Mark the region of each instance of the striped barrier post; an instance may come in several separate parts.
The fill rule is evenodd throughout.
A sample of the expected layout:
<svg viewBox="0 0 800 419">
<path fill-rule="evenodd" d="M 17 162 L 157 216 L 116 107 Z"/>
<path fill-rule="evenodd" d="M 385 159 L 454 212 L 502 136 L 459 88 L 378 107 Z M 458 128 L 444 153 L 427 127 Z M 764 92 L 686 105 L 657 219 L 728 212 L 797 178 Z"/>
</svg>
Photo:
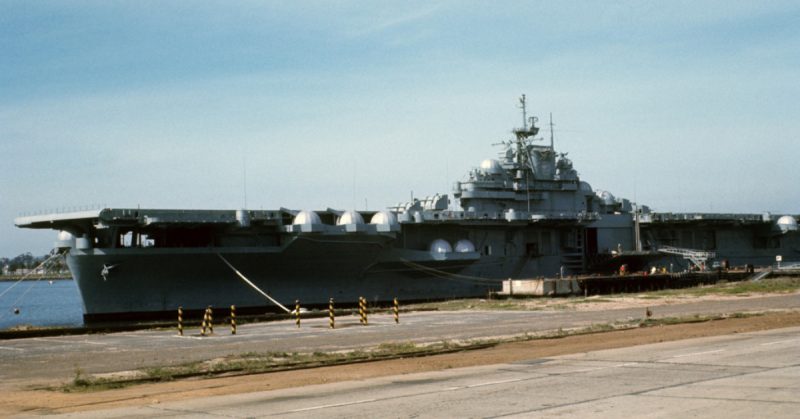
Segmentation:
<svg viewBox="0 0 800 419">
<path fill-rule="evenodd" d="M 335 328 L 334 307 L 334 302 L 333 298 L 329 298 L 329 325 L 331 329 Z"/>
<path fill-rule="evenodd" d="M 297 328 L 301 327 L 300 326 L 300 305 L 299 300 L 296 300 L 295 303 L 296 324 Z"/>
<path fill-rule="evenodd" d="M 208 309 L 208 323 L 209 333 L 210 335 L 214 333 L 213 330 L 213 310 L 211 306 L 208 306 L 207 311 Z"/>
<path fill-rule="evenodd" d="M 362 299 L 363 303 L 363 323 L 365 326 L 368 325 L 368 316 L 367 301 L 365 297 Z"/>
<path fill-rule="evenodd" d="M 208 308 L 204 311 L 203 318 L 201 325 L 201 336 L 205 336 L 206 334 L 208 319 Z"/>
<path fill-rule="evenodd" d="M 231 325 L 231 334 L 234 335 L 236 334 L 236 326 L 235 309 L 235 305 L 231 305 L 230 309 L 231 309 L 230 321 Z"/>
<path fill-rule="evenodd" d="M 363 325 L 365 324 L 364 319 L 365 319 L 364 306 L 363 301 L 363 297 L 359 296 L 358 303 L 358 310 L 360 323 Z"/>
<path fill-rule="evenodd" d="M 182 307 L 178 307 L 178 330 L 179 336 L 183 336 L 183 320 L 182 315 L 183 317 L 183 312 Z"/>
<path fill-rule="evenodd" d="M 396 324 L 399 324 L 399 303 L 397 298 L 395 297 L 393 301 L 394 305 L 393 307 L 394 315 L 394 319 Z"/>
</svg>

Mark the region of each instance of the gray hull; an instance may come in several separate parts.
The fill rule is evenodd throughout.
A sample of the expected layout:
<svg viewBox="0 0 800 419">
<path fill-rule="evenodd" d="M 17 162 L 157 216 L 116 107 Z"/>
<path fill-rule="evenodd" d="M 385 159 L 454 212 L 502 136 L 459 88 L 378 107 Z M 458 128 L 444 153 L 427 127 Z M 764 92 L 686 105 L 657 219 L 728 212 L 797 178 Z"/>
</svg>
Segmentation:
<svg viewBox="0 0 800 419">
<path fill-rule="evenodd" d="M 220 254 L 259 288 L 287 307 L 293 308 L 296 299 L 305 307 L 325 306 L 332 297 L 337 304 L 355 304 L 361 295 L 373 303 L 387 302 L 397 297 L 404 301 L 415 301 L 470 296 L 485 296 L 488 292 L 499 288 L 499 281 L 477 281 L 464 276 L 472 262 L 452 261 L 433 263 L 379 263 L 378 258 L 381 248 L 365 245 L 319 243 L 298 247 L 297 252 L 276 253 L 257 249 L 178 249 L 172 250 L 130 249 L 71 251 L 68 257 L 68 264 L 77 282 L 83 299 L 85 318 L 89 320 L 154 317 L 166 312 L 173 314 L 179 306 L 187 310 L 198 310 L 209 306 L 218 307 L 257 308 L 263 311 L 281 311 L 242 279 L 220 259 Z M 111 267 L 105 277 L 101 274 L 104 266 Z M 495 263 L 491 268 L 500 274 Z"/>
</svg>

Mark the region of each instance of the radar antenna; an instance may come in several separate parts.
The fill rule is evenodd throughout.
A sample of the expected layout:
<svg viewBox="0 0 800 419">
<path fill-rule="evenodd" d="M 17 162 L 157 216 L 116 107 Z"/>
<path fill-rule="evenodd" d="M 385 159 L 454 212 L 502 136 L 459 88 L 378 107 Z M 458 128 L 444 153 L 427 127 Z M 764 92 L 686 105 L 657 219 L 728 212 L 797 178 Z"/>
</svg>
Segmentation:
<svg viewBox="0 0 800 419">
<path fill-rule="evenodd" d="M 522 110 L 523 124 L 522 128 L 514 129 L 514 133 L 517 137 L 518 141 L 521 141 L 529 137 L 537 135 L 540 129 L 534 125 L 538 122 L 538 118 L 534 116 L 530 117 L 527 116 L 527 104 L 526 95 L 524 94 L 519 98 L 520 106 L 519 106 Z M 529 128 L 528 123 L 531 123 Z"/>
<path fill-rule="evenodd" d="M 524 94 L 523 93 L 519 100 L 520 102 L 520 106 L 522 110 L 522 114 L 523 126 L 522 130 L 527 132 L 527 125 L 526 104 L 526 95 Z"/>
<path fill-rule="evenodd" d="M 517 164 L 522 167 L 523 163 L 523 157 L 525 154 L 529 154 L 526 150 L 526 146 L 529 137 L 537 136 L 539 129 L 534 123 L 538 122 L 538 118 L 534 116 L 530 117 L 527 116 L 526 96 L 524 93 L 519 100 L 522 111 L 523 123 L 523 127 L 515 129 L 513 131 L 516 137 L 516 150 Z M 530 122 L 530 126 L 528 126 L 528 122 Z"/>
</svg>

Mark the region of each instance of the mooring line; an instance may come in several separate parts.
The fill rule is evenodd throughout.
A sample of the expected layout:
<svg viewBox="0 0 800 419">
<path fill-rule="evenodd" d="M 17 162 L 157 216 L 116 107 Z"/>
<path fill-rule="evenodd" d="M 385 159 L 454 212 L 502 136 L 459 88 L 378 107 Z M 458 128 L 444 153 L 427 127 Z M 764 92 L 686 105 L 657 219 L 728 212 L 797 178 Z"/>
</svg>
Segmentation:
<svg viewBox="0 0 800 419">
<path fill-rule="evenodd" d="M 281 304 L 259 288 L 253 283 L 248 279 L 240 272 L 229 262 L 219 253 L 217 253 L 221 260 L 229 267 L 244 281 L 258 292 L 275 304 L 282 309 L 287 313 L 292 314 L 293 312 Z"/>
</svg>

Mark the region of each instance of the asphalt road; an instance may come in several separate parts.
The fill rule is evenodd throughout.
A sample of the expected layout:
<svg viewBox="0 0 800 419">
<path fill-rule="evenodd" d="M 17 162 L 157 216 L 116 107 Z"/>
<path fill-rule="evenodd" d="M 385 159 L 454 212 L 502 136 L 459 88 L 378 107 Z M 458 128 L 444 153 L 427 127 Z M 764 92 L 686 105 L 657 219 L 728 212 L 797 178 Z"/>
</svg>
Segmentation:
<svg viewBox="0 0 800 419">
<path fill-rule="evenodd" d="M 213 397 L 110 410 L 83 412 L 65 417 L 100 418 L 131 417 L 237 417 L 336 418 L 410 417 L 419 418 L 580 417 L 706 417 L 711 418 L 796 417 L 800 404 L 800 327 L 686 340 L 511 363 L 387 377 L 254 393 Z"/>
<path fill-rule="evenodd" d="M 0 341 L 0 388 L 42 381 L 67 381 L 75 376 L 76 368 L 90 374 L 122 371 L 155 366 L 163 366 L 210 359 L 234 353 L 275 351 L 290 352 L 305 352 L 353 349 L 374 346 L 382 342 L 432 342 L 518 335 L 553 330 L 585 327 L 590 325 L 644 318 L 643 308 L 630 309 L 582 311 L 420 312 L 402 315 L 398 326 L 389 315 L 371 315 L 369 326 L 360 326 L 356 316 L 338 317 L 336 330 L 329 329 L 327 318 L 304 320 L 300 329 L 288 321 L 241 325 L 236 336 L 232 336 L 227 328 L 217 326 L 213 337 L 199 337 L 199 330 L 186 330 L 185 336 L 178 337 L 175 330 L 144 331 L 91 335 L 35 338 Z M 655 318 L 677 316 L 725 314 L 736 312 L 800 308 L 800 294 L 657 306 L 652 308 Z"/>
</svg>

